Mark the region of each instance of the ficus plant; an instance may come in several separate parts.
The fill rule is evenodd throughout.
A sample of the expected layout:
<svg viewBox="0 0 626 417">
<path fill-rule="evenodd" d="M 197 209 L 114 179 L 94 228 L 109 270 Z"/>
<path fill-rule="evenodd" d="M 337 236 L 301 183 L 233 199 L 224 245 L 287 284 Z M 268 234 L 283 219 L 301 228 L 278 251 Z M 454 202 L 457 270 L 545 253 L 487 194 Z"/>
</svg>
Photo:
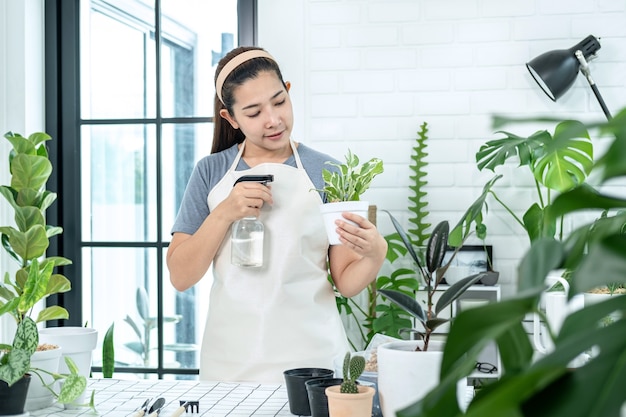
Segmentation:
<svg viewBox="0 0 626 417">
<path fill-rule="evenodd" d="M 15 225 L 0 226 L 0 238 L 5 252 L 18 263 L 18 269 L 13 277 L 6 271 L 0 286 L 0 315 L 7 314 L 14 318 L 17 326 L 12 345 L 0 345 L 0 379 L 11 385 L 20 379 L 28 372 L 40 373 L 45 371 L 31 367 L 30 359 L 40 343 L 37 323 L 68 318 L 68 311 L 60 306 L 48 306 L 34 316 L 34 306 L 50 295 L 69 291 L 71 287 L 70 281 L 62 274 L 54 272 L 54 268 L 71 264 L 71 260 L 58 256 L 45 257 L 50 238 L 61 233 L 62 228 L 46 224 L 45 212 L 58 196 L 44 187 L 53 169 L 44 143 L 52 138 L 45 133 L 35 133 L 27 137 L 9 131 L 4 136 L 12 145 L 7 166 L 11 176 L 11 184 L 0 186 L 0 193 L 8 202 L 13 210 Z M 55 380 L 63 378 L 65 382 L 59 394 L 53 391 L 59 402 L 71 402 L 81 394 L 86 386 L 86 379 L 78 375 L 76 367 L 70 360 L 70 375 L 51 374 Z"/>
<path fill-rule="evenodd" d="M 476 233 L 480 239 L 484 239 L 486 232 L 486 227 L 483 222 L 483 212 L 486 208 L 486 198 L 493 185 L 500 178 L 496 176 L 487 182 L 480 196 L 470 205 L 451 232 L 448 221 L 442 221 L 436 225 L 429 236 L 424 257 L 419 256 L 413 243 L 402 226 L 391 213 L 387 212 L 397 233 L 414 262 L 416 269 L 415 281 L 420 277 L 425 284 L 424 290 L 426 294 L 426 306 L 424 307 L 417 301 L 414 295 L 390 289 L 381 289 L 379 292 L 393 303 L 408 312 L 421 325 L 421 329 L 412 329 L 413 333 L 421 337 L 424 343 L 421 349 L 418 345 L 417 350 L 427 350 L 432 332 L 451 319 L 440 317 L 440 313 L 460 297 L 471 286 L 479 282 L 488 272 L 474 274 L 464 278 L 452 285 L 442 293 L 435 305 L 434 301 L 435 295 L 444 277 L 447 270 L 452 263 L 463 244 L 472 233 Z M 453 248 L 452 254 L 444 264 L 445 255 L 449 247 Z"/>
</svg>

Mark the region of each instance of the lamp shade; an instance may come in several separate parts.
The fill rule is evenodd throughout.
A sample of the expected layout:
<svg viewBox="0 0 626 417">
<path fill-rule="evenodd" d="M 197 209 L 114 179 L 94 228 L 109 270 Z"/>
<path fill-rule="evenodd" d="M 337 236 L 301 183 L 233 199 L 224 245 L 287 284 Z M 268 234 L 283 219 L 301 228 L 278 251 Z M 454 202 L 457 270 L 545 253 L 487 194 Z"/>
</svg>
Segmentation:
<svg viewBox="0 0 626 417">
<path fill-rule="evenodd" d="M 571 48 L 567 49 L 555 50 L 544 53 L 529 61 L 526 65 L 532 76 L 546 94 L 554 101 L 561 97 L 573 84 L 580 68 L 580 63 L 575 54 L 579 49 L 583 54 L 586 59 L 600 49 L 599 41 L 593 36 L 589 35 L 588 37 Z"/>
</svg>

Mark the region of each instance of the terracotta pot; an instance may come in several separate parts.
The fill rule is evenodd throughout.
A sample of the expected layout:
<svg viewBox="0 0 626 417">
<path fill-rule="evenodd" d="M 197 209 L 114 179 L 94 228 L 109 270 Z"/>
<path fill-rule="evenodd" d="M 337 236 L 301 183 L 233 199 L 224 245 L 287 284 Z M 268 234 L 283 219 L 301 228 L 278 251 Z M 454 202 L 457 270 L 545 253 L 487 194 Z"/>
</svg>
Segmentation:
<svg viewBox="0 0 626 417">
<path fill-rule="evenodd" d="M 325 391 L 328 398 L 329 417 L 371 417 L 372 413 L 373 398 L 375 393 L 375 388 L 368 386 L 358 385 L 358 394 L 340 393 L 340 385 L 327 387 Z"/>
<path fill-rule="evenodd" d="M 340 245 L 341 243 L 335 230 L 336 230 L 335 220 L 340 219 L 347 221 L 342 215 L 343 212 L 352 212 L 366 218 L 368 217 L 368 213 L 369 203 L 366 201 L 349 201 L 345 202 L 336 202 L 323 204 L 319 207 L 322 214 L 330 245 Z"/>
<path fill-rule="evenodd" d="M 0 416 L 20 415 L 24 413 L 24 408 L 29 385 L 31 380 L 31 374 L 27 374 L 10 387 L 5 381 L 0 381 Z"/>
</svg>

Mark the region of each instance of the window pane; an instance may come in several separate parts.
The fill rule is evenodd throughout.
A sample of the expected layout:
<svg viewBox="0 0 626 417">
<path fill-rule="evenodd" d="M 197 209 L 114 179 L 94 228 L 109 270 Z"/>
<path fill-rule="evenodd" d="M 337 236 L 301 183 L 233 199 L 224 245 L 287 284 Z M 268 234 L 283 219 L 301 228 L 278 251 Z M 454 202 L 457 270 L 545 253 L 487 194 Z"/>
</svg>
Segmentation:
<svg viewBox="0 0 626 417">
<path fill-rule="evenodd" d="M 156 248 L 83 248 L 83 307 L 85 315 L 99 332 L 100 343 L 110 325 L 115 322 L 114 338 L 115 346 L 115 359 L 117 366 L 146 367 L 157 367 L 157 292 L 156 283 L 157 269 Z"/>
<path fill-rule="evenodd" d="M 169 241 L 171 237 L 170 232 L 180 205 L 188 180 L 197 161 L 210 153 L 212 141 L 213 127 L 212 122 L 202 124 L 167 124 L 163 125 L 162 155 L 163 189 L 162 195 L 163 241 Z"/>
<path fill-rule="evenodd" d="M 82 228 L 82 241 L 154 241 L 156 237 L 156 140 L 155 127 L 151 125 L 98 125 L 81 127 L 81 135 Z"/>
<path fill-rule="evenodd" d="M 155 97 L 155 82 L 154 11 L 153 6 L 137 1 L 114 1 L 82 0 L 81 10 L 85 10 L 81 23 L 81 114 L 83 119 L 126 118 L 156 117 Z M 111 4 L 120 3 L 115 7 Z"/>
<path fill-rule="evenodd" d="M 199 361 L 200 347 L 204 331 L 204 326 L 208 309 L 208 297 L 211 281 L 208 276 L 204 278 L 193 287 L 183 292 L 175 290 L 169 280 L 169 276 L 166 271 L 163 282 L 163 308 L 164 322 L 163 326 L 164 354 L 164 366 L 170 368 L 195 369 L 199 367 Z M 163 270 L 167 271 L 164 260 Z M 163 254 L 165 260 L 165 250 Z"/>
<path fill-rule="evenodd" d="M 220 58 L 237 44 L 237 0 L 208 1 L 204 0 L 163 0 L 162 5 L 162 22 L 163 29 L 161 53 L 161 111 L 163 117 L 212 116 L 214 91 L 213 78 L 216 65 Z"/>
</svg>

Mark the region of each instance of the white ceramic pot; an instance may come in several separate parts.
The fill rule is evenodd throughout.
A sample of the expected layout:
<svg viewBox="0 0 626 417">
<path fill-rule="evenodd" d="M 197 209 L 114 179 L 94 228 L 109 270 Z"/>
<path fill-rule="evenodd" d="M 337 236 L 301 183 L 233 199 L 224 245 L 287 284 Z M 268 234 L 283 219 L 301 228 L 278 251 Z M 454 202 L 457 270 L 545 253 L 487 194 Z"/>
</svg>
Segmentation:
<svg viewBox="0 0 626 417">
<path fill-rule="evenodd" d="M 430 340 L 428 351 L 415 351 L 416 345 L 423 343 L 419 341 L 402 341 L 386 343 L 378 347 L 378 390 L 383 417 L 396 417 L 396 412 L 420 400 L 439 383 L 439 373 L 443 355 L 443 342 Z M 457 384 L 457 399 L 462 410 L 466 408 L 467 381 L 465 377 Z"/>
<path fill-rule="evenodd" d="M 40 343 L 46 343 L 55 344 L 61 347 L 62 351 L 62 357 L 70 357 L 75 363 L 79 370 L 79 374 L 87 378 L 90 376 L 93 350 L 96 348 L 98 337 L 97 329 L 75 326 L 69 326 L 67 327 L 53 327 L 40 330 Z M 61 359 L 59 366 L 59 372 L 64 373 L 70 373 L 64 359 Z M 73 404 L 81 404 L 85 403 L 85 391 L 77 399 Z"/>
<path fill-rule="evenodd" d="M 51 376 L 40 371 L 38 375 L 31 371 L 31 381 L 29 386 L 24 410 L 29 411 L 36 411 L 51 406 L 54 401 L 54 395 L 42 384 L 42 378 L 45 384 L 51 384 L 54 380 Z M 31 368 L 41 369 L 53 373 L 58 373 L 61 355 L 62 351 L 60 347 L 43 351 L 36 351 L 31 357 Z M 40 344 L 45 343 L 40 340 Z M 54 387 L 55 391 L 59 387 Z"/>
<path fill-rule="evenodd" d="M 351 212 L 359 215 L 367 219 L 368 217 L 368 213 L 369 203 L 366 201 L 349 201 L 345 202 L 336 202 L 323 204 L 319 207 L 322 214 L 330 245 L 337 245 L 341 244 L 336 229 L 335 220 L 340 219 L 347 221 L 342 215 L 343 212 Z"/>
</svg>

